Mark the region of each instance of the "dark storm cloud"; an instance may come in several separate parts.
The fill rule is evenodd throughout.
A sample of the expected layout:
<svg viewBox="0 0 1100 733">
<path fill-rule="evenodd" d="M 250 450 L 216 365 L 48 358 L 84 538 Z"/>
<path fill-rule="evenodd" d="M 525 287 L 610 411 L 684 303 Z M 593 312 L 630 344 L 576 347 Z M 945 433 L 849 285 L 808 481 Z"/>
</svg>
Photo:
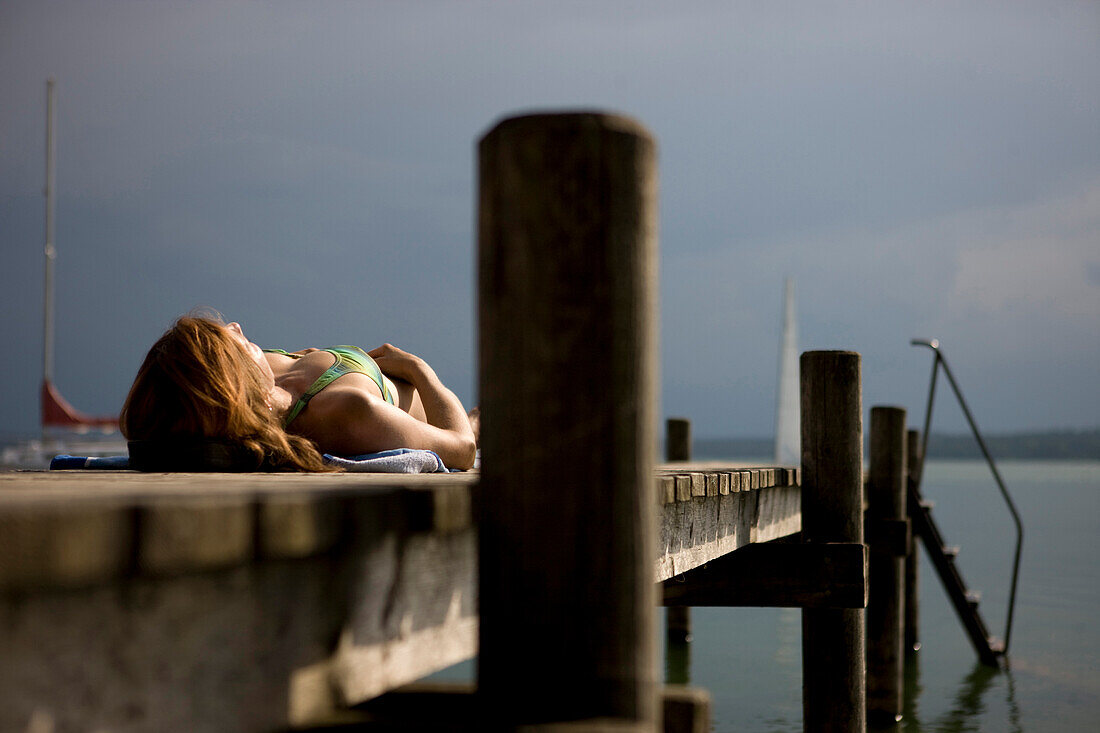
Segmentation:
<svg viewBox="0 0 1100 733">
<path fill-rule="evenodd" d="M 424 353 L 469 404 L 474 395 L 474 144 L 500 115 L 526 109 L 600 107 L 634 114 L 654 132 L 660 147 L 664 409 L 695 418 L 699 434 L 760 434 L 771 430 L 782 281 L 796 277 L 804 348 L 854 348 L 864 353 L 865 402 L 922 406 L 928 359 L 906 345 L 911 336 L 937 336 L 968 380 L 987 429 L 1097 424 L 1100 401 L 1095 387 L 1100 166 L 1100 9 L 1083 3 L 854 4 L 692 3 L 177 3 L 25 1 L 0 4 L 0 130 L 4 315 L 0 338 L 27 351 L 6 380 L 0 423 L 7 429 L 34 429 L 40 333 L 44 80 L 56 73 L 59 87 L 57 382 L 75 404 L 94 413 L 116 410 L 145 348 L 174 315 L 201 303 L 223 309 L 263 343 L 294 347 L 324 342 L 393 340 Z"/>
</svg>

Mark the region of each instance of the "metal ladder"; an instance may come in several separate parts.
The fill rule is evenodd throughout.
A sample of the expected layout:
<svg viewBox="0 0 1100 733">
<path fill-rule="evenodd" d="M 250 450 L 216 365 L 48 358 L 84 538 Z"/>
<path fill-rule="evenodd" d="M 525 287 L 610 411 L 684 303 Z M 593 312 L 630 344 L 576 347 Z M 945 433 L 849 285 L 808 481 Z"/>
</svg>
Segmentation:
<svg viewBox="0 0 1100 733">
<path fill-rule="evenodd" d="M 936 340 L 912 340 L 911 345 L 931 348 L 935 355 L 923 432 L 920 462 L 916 476 L 910 476 L 908 484 L 908 511 L 914 532 L 920 537 L 959 618 L 983 664 L 998 666 L 1000 656 L 1006 655 L 1012 626 L 1023 533 L 1020 517 L 942 353 Z M 922 499 L 920 485 L 927 448 L 937 377 L 941 365 L 975 438 L 990 468 L 1015 524 L 1017 534 L 1005 633 L 1003 641 L 990 635 L 978 609 L 980 594 L 967 588 L 955 561 L 959 549 L 946 545 L 931 515 L 932 504 Z"/>
</svg>

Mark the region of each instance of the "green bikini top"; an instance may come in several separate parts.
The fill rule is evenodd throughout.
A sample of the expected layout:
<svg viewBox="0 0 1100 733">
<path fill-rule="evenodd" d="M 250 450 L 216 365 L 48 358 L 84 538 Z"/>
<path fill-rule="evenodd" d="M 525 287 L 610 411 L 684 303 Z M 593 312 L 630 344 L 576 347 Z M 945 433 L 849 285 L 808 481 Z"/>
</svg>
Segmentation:
<svg viewBox="0 0 1100 733">
<path fill-rule="evenodd" d="M 324 372 L 294 404 L 284 420 L 284 429 L 302 412 L 313 397 L 338 378 L 350 373 L 364 374 L 377 384 L 385 401 L 392 405 L 396 404 L 392 392 L 388 389 L 386 382 L 380 369 L 372 358 L 359 347 L 343 345 L 320 349 L 336 356 L 336 362 Z M 264 349 L 263 352 L 280 354 L 296 359 L 301 358 L 302 354 L 289 353 L 281 349 Z"/>
</svg>

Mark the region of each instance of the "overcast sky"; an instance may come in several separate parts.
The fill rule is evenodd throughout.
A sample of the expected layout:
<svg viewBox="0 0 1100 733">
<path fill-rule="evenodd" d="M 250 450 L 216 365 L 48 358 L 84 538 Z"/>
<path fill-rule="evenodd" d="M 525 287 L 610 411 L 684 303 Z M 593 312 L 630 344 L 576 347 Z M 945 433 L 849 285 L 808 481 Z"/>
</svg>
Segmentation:
<svg viewBox="0 0 1100 733">
<path fill-rule="evenodd" d="M 801 349 L 844 348 L 863 354 L 864 405 L 895 404 L 909 408 L 914 426 L 923 415 L 931 352 L 908 346 L 911 337 L 938 337 L 983 429 L 993 432 L 1100 425 L 1100 4 L 1086 1 L 906 3 L 648 2 L 165 2 L 0 0 L 0 332 L 5 368 L 0 385 L 0 433 L 36 431 L 41 359 L 45 80 L 54 74 L 58 91 L 56 383 L 73 405 L 90 414 L 117 412 L 144 352 L 177 315 L 199 305 L 218 308 L 262 345 L 288 348 L 391 341 L 425 356 L 468 406 L 475 402 L 475 142 L 502 116 L 533 109 L 600 108 L 632 115 L 654 132 L 660 157 L 662 415 L 690 416 L 698 436 L 768 435 L 772 430 L 784 277 L 795 278 Z M 961 430 L 960 414 L 945 401 L 937 406 L 936 429 Z"/>
</svg>

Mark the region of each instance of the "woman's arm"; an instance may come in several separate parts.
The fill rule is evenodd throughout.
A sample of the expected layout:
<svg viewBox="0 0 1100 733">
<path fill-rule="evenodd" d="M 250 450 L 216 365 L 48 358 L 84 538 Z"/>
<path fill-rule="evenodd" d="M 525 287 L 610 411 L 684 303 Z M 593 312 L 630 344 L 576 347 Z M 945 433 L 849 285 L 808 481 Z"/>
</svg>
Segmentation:
<svg viewBox="0 0 1100 733">
<path fill-rule="evenodd" d="M 387 344 L 368 352 L 385 374 L 411 383 L 419 394 L 428 422 L 416 419 L 401 409 L 359 389 L 341 389 L 339 380 L 322 392 L 311 402 L 310 409 L 319 422 L 336 430 L 322 442 L 328 445 L 326 450 L 347 455 L 401 447 L 434 450 L 448 467 L 466 469 L 472 467 L 476 453 L 475 437 L 465 410 L 456 395 L 443 384 L 430 366 L 418 357 Z"/>
<path fill-rule="evenodd" d="M 457 396 L 443 384 L 434 371 L 423 359 L 387 343 L 368 352 L 382 371 L 388 376 L 409 382 L 418 391 L 428 424 L 444 429 L 469 433 L 469 438 L 474 436 L 465 410 Z"/>
</svg>

